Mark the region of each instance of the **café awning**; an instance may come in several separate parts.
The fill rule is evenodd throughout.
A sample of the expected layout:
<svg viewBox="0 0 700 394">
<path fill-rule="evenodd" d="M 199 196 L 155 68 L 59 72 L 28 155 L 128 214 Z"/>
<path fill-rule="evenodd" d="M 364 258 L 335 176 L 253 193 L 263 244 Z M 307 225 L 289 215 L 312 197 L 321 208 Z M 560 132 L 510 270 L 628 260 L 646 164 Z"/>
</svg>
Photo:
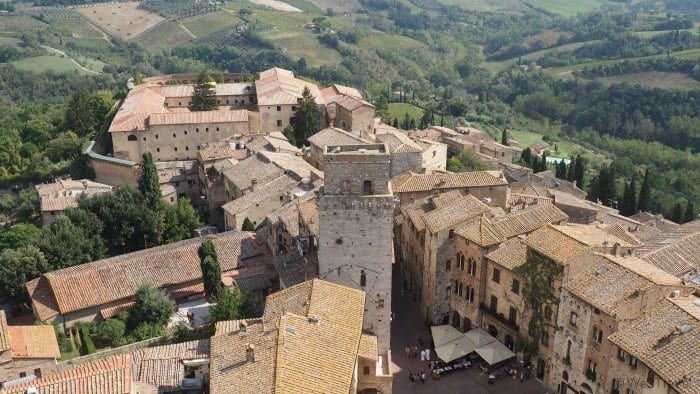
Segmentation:
<svg viewBox="0 0 700 394">
<path fill-rule="evenodd" d="M 462 334 L 467 337 L 471 342 L 475 344 L 476 347 L 480 347 L 488 344 L 498 340 L 481 328 L 477 328 Z"/>
<path fill-rule="evenodd" d="M 431 331 L 434 345 L 436 349 L 437 348 L 462 337 L 464 334 L 452 326 L 450 325 L 443 325 L 439 326 L 435 326 L 431 327 Z"/>
<path fill-rule="evenodd" d="M 503 344 L 497 340 L 492 342 L 480 347 L 475 348 L 474 351 L 485 361 L 490 365 L 492 365 L 511 358 L 517 355 L 514 353 Z"/>
<path fill-rule="evenodd" d="M 470 341 L 462 334 L 461 337 L 448 343 L 441 346 L 435 348 L 435 352 L 440 359 L 445 362 L 450 362 L 454 360 L 458 359 L 467 355 L 475 350 L 475 345 Z"/>
</svg>

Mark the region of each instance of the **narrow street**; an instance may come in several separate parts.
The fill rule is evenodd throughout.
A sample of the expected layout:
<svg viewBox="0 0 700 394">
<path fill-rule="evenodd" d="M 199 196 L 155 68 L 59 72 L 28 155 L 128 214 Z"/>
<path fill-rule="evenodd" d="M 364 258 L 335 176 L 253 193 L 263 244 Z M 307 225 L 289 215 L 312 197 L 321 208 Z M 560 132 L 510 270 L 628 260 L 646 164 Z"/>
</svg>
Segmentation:
<svg viewBox="0 0 700 394">
<path fill-rule="evenodd" d="M 544 386 L 539 383 L 536 379 L 532 378 L 523 382 L 509 378 L 498 380 L 492 385 L 488 384 L 488 377 L 475 365 L 466 370 L 459 371 L 436 380 L 430 376 L 428 362 L 421 362 L 419 356 L 415 358 L 407 358 L 405 354 L 405 346 L 419 346 L 419 336 L 423 340 L 427 347 L 430 342 L 431 334 L 420 318 L 418 305 L 412 299 L 408 291 L 401 295 L 400 283 L 395 272 L 393 283 L 392 309 L 395 315 L 392 321 L 391 344 L 392 353 L 393 389 L 393 393 L 458 394 L 470 393 L 477 394 L 497 393 L 512 394 L 542 394 L 547 392 Z M 427 378 L 425 383 L 418 382 L 412 385 L 409 379 L 409 375 L 411 371 L 417 374 L 421 369 L 425 371 Z M 435 359 L 434 351 L 431 351 L 431 358 Z"/>
</svg>

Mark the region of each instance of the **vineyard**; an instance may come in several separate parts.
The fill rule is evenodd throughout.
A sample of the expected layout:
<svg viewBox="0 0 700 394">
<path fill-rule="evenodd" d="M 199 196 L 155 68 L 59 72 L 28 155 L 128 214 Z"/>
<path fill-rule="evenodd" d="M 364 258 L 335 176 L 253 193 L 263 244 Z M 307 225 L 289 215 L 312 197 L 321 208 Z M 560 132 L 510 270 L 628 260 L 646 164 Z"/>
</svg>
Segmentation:
<svg viewBox="0 0 700 394">
<path fill-rule="evenodd" d="M 139 43 L 145 47 L 150 53 L 155 53 L 163 49 L 172 47 L 184 44 L 188 42 L 192 39 L 176 22 L 171 21 L 167 21 L 140 35 L 136 40 Z"/>
<path fill-rule="evenodd" d="M 160 15 L 167 19 L 171 18 L 175 19 L 194 16 L 210 12 L 214 12 L 220 9 L 219 5 L 215 5 L 204 2 L 194 2 L 190 0 L 145 0 L 140 3 L 139 8 L 146 11 Z"/>
<path fill-rule="evenodd" d="M 163 21 L 162 17 L 139 8 L 136 2 L 129 3 L 117 3 L 81 8 L 79 11 L 85 18 L 105 31 L 109 32 L 112 36 L 127 40 L 133 38 L 150 29 Z"/>
</svg>

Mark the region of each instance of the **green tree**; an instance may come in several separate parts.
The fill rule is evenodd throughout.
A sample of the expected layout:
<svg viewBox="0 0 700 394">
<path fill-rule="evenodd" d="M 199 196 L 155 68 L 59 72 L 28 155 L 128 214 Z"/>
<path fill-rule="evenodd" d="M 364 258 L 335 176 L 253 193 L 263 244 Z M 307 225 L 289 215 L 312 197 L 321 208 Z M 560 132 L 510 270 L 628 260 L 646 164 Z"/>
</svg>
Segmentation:
<svg viewBox="0 0 700 394">
<path fill-rule="evenodd" d="M 625 185 L 622 197 L 620 201 L 619 209 L 621 214 L 625 216 L 630 216 L 636 213 L 636 187 L 635 174 L 633 174 L 632 179 L 630 183 L 625 182 Z"/>
<path fill-rule="evenodd" d="M 170 243 L 180 241 L 192 237 L 194 230 L 202 226 L 198 215 L 188 198 L 179 198 L 176 204 L 170 205 L 166 204 L 164 207 L 164 225 L 163 242 Z"/>
<path fill-rule="evenodd" d="M 126 329 L 126 325 L 123 321 L 116 319 L 107 319 L 98 325 L 95 330 L 95 337 L 99 346 L 111 346 L 115 347 L 120 345 L 123 342 Z"/>
<path fill-rule="evenodd" d="M 530 147 L 527 147 L 522 151 L 521 156 L 521 160 L 524 165 L 529 166 L 531 165 L 532 161 L 532 152 Z"/>
<path fill-rule="evenodd" d="M 582 156 L 579 153 L 576 157 L 574 167 L 574 171 L 573 175 L 574 177 L 572 181 L 575 181 L 577 186 L 583 190 L 584 184 L 584 174 L 585 170 Z"/>
<path fill-rule="evenodd" d="M 222 290 L 216 300 L 216 304 L 210 310 L 209 315 L 206 320 L 210 325 L 220 321 L 243 319 L 249 317 L 248 298 L 246 294 L 241 292 L 236 288 L 226 288 Z"/>
<path fill-rule="evenodd" d="M 141 165 L 141 173 L 138 182 L 138 188 L 143 198 L 146 205 L 152 210 L 158 212 L 162 210 L 162 194 L 159 182 L 157 170 L 154 163 L 151 152 L 143 153 L 143 161 Z"/>
<path fill-rule="evenodd" d="M 25 223 L 20 223 L 13 226 L 7 231 L 0 233 L 0 251 L 7 249 L 23 247 L 29 244 L 30 242 L 41 230 L 33 224 Z"/>
<path fill-rule="evenodd" d="M 556 178 L 562 179 L 566 179 L 567 167 L 567 166 L 564 160 L 562 159 L 556 166 Z"/>
<path fill-rule="evenodd" d="M 221 280 L 221 268 L 217 260 L 216 260 L 211 256 L 206 256 L 201 262 L 201 267 L 205 293 L 210 299 L 216 299 L 221 292 L 223 286 Z"/>
<path fill-rule="evenodd" d="M 673 208 L 672 214 L 670 219 L 675 222 L 679 224 L 683 224 L 683 209 L 680 202 L 676 202 L 676 203 Z"/>
<path fill-rule="evenodd" d="M 202 73 L 199 76 L 194 88 L 191 99 L 190 110 L 195 111 L 211 111 L 218 108 L 218 100 L 213 86 L 215 81 L 210 77 Z"/>
<path fill-rule="evenodd" d="M 482 171 L 490 169 L 489 165 L 478 157 L 474 151 L 466 149 L 449 159 L 447 163 L 447 170 L 454 172 Z"/>
<path fill-rule="evenodd" d="M 293 127 L 296 144 L 296 146 L 301 147 L 306 142 L 309 137 L 318 131 L 319 117 L 319 113 L 315 98 L 307 87 L 305 87 L 302 93 L 302 97 L 299 102 L 299 106 L 295 114 Z"/>
<path fill-rule="evenodd" d="M 685 212 L 685 214 L 683 222 L 686 223 L 690 222 L 696 219 L 694 208 L 694 205 L 692 201 L 688 201 Z"/>
<path fill-rule="evenodd" d="M 133 329 L 143 324 L 154 324 L 160 326 L 165 326 L 174 312 L 174 303 L 165 292 L 150 284 L 143 284 L 138 289 L 135 296 L 135 304 L 129 311 L 129 322 L 128 327 Z"/>
<path fill-rule="evenodd" d="M 217 253 L 215 247 L 213 243 L 209 238 L 203 242 L 198 249 L 198 254 L 201 262 L 206 258 L 204 257 L 210 256 L 218 261 Z"/>
<path fill-rule="evenodd" d="M 505 127 L 502 132 L 501 140 L 501 144 L 507 146 L 508 146 L 508 137 L 507 130 Z"/>
<path fill-rule="evenodd" d="M 639 194 L 637 206 L 638 211 L 649 212 L 651 207 L 650 204 L 650 200 L 651 196 L 650 191 L 650 173 L 649 169 L 646 169 L 642 185 Z"/>
<path fill-rule="evenodd" d="M 73 215 L 82 215 L 86 219 L 81 223 L 87 225 L 87 217 L 95 220 L 92 226 L 81 227 L 74 224 L 68 216 L 60 214 L 49 227 L 43 229 L 33 241 L 34 245 L 41 250 L 52 269 L 59 269 L 100 259 L 106 257 L 106 248 L 100 235 L 102 228 L 101 222 L 92 214 L 77 212 Z"/>
<path fill-rule="evenodd" d="M 93 109 L 90 101 L 90 97 L 84 89 L 78 89 L 71 98 L 68 103 L 68 107 L 65 113 L 65 117 L 64 121 L 65 125 L 65 129 L 72 131 L 81 137 L 85 137 L 93 135 L 96 131 L 94 114 L 92 110 Z"/>
<path fill-rule="evenodd" d="M 245 218 L 242 225 L 242 231 L 255 231 L 255 227 L 251 220 L 247 217 L 245 217 Z"/>
<path fill-rule="evenodd" d="M 14 249 L 6 249 L 0 255 L 0 294 L 15 302 L 18 305 L 29 298 L 25 284 L 26 282 L 31 280 L 50 270 L 51 268 L 39 249 L 34 246 L 30 245 Z"/>
</svg>

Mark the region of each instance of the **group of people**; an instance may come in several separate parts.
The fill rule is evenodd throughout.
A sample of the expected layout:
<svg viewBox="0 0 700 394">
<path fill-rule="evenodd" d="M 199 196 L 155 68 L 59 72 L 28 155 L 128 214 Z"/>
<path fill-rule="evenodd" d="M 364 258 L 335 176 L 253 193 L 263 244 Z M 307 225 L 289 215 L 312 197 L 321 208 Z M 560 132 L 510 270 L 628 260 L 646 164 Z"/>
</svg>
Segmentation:
<svg viewBox="0 0 700 394">
<path fill-rule="evenodd" d="M 414 374 L 414 372 L 410 370 L 409 377 L 409 378 L 413 386 L 419 379 L 424 385 L 426 380 L 426 375 L 423 369 L 422 368 L 419 372 Z"/>
</svg>

